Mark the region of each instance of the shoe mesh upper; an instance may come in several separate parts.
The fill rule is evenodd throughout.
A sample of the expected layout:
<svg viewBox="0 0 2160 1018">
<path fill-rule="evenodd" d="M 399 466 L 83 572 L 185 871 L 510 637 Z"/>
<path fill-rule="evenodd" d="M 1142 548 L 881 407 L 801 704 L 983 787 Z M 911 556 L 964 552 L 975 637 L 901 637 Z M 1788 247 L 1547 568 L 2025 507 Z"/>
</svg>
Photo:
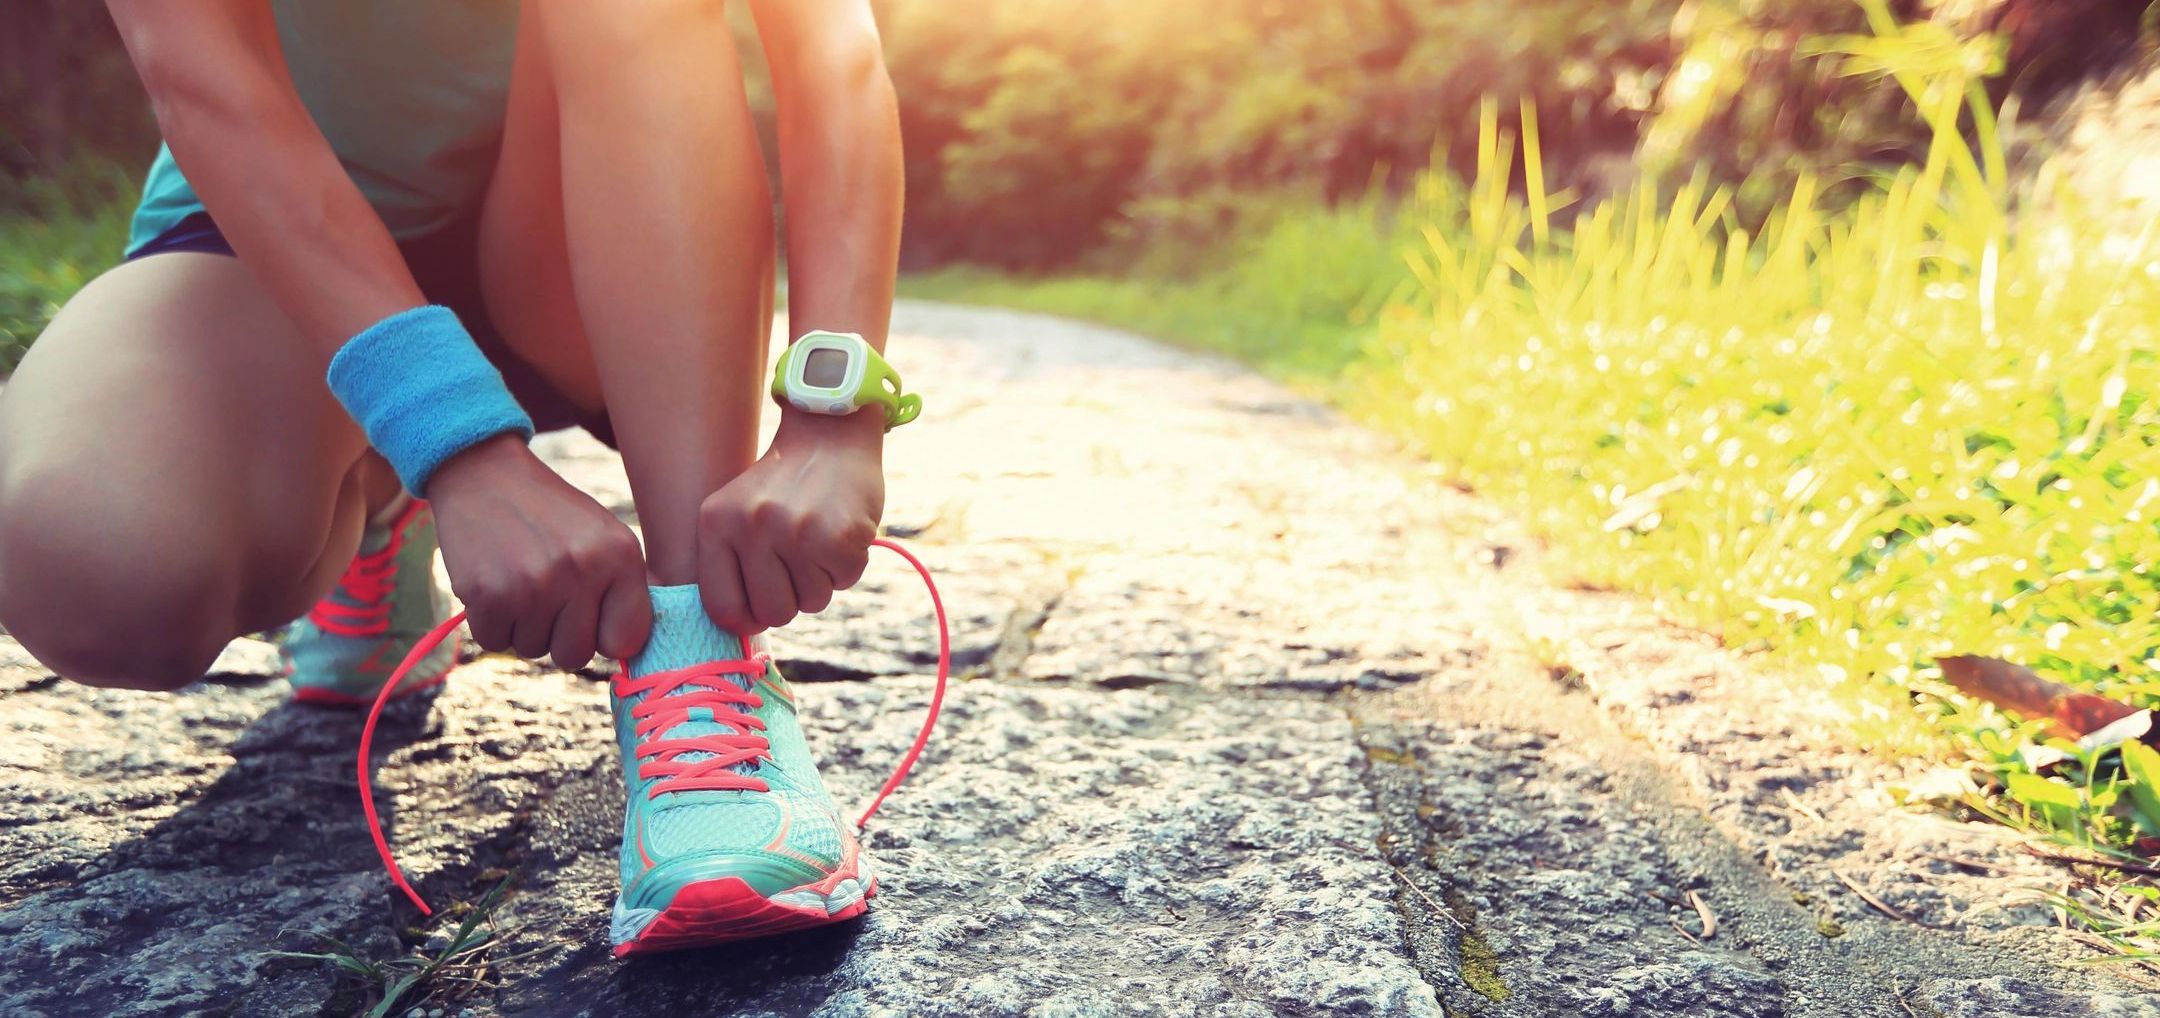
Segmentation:
<svg viewBox="0 0 2160 1018">
<path fill-rule="evenodd" d="M 748 711 L 767 725 L 762 735 L 771 743 L 771 759 L 740 765 L 735 770 L 766 780 L 769 792 L 692 791 L 648 797 L 651 783 L 636 776 L 635 723 L 628 713 L 643 697 L 615 701 L 618 735 L 624 755 L 632 826 L 642 813 L 646 849 L 657 862 L 682 854 L 762 850 L 773 843 L 830 867 L 837 864 L 848 836 L 816 769 L 788 696 L 765 693 L 762 706 Z M 742 657 L 741 642 L 706 619 L 695 587 L 653 587 L 655 626 L 646 649 L 629 663 L 629 674 L 638 676 Z M 735 728 L 716 722 L 708 709 L 692 709 L 687 718 L 655 736 L 673 739 L 733 733 Z M 643 861 L 627 845 L 623 858 L 625 884 L 642 869 Z M 786 686 L 776 671 L 767 671 L 766 682 L 785 691 Z M 749 676 L 729 676 L 716 680 L 751 685 Z M 675 758 L 689 763 L 711 754 L 685 753 Z"/>
<path fill-rule="evenodd" d="M 364 530 L 358 555 L 374 553 L 389 544 L 396 526 L 403 526 L 403 543 L 395 557 L 395 580 L 387 596 L 389 604 L 388 629 L 379 636 L 353 637 L 325 631 L 305 615 L 288 626 L 278 641 L 290 682 L 296 687 L 324 689 L 351 697 L 371 698 L 412 646 L 450 614 L 447 600 L 434 576 L 434 558 L 437 548 L 432 512 L 423 504 L 386 525 L 370 525 Z M 453 664 L 458 648 L 456 640 L 446 640 L 412 673 L 411 682 L 439 675 Z M 361 605 L 341 584 L 324 599 L 347 606 Z"/>
</svg>

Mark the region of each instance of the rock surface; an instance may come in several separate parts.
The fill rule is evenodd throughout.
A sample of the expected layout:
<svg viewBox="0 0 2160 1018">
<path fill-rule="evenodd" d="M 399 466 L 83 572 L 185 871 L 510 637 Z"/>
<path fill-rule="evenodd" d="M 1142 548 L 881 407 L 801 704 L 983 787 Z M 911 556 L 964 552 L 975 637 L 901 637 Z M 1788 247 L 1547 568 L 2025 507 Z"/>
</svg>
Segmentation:
<svg viewBox="0 0 2160 1018">
<path fill-rule="evenodd" d="M 925 420 L 892 438 L 888 524 L 936 569 L 954 620 L 957 679 L 932 749 L 868 834 L 884 883 L 865 920 L 784 939 L 619 964 L 605 950 L 622 799 L 601 680 L 496 658 L 464 666 L 438 696 L 394 708 L 377 740 L 378 801 L 407 872 L 435 905 L 470 902 L 509 878 L 486 985 L 438 1005 L 451 1015 L 1647 1015 L 2160 1015 L 2128 970 L 2070 964 L 2088 954 L 2035 909 L 1983 909 L 2053 877 L 1990 828 L 1891 808 L 1880 788 L 1911 776 L 1846 750 L 1783 702 L 1781 682 L 1617 598 L 1554 586 L 1508 521 L 1370 435 L 1228 364 L 1055 319 L 909 303 L 899 310 L 895 348 L 930 384 Z M 0 1014 L 351 1014 L 370 998 L 324 964 L 269 953 L 322 950 L 327 935 L 366 959 L 396 958 L 441 929 L 403 903 L 380 870 L 352 791 L 353 716 L 287 705 L 267 647 L 242 640 L 203 683 L 172 697 L 85 689 L 55 680 L 0 640 Z M 856 591 L 777 638 L 828 779 L 845 802 L 872 792 L 919 724 L 935 649 L 912 573 L 883 561 Z M 618 460 L 582 435 L 555 435 L 536 446 L 571 478 L 634 519 Z M 1917 922 L 1888 919 L 1845 887 L 1850 877 Z M 1929 862 L 1946 856 L 1988 863 L 1987 876 Z"/>
</svg>

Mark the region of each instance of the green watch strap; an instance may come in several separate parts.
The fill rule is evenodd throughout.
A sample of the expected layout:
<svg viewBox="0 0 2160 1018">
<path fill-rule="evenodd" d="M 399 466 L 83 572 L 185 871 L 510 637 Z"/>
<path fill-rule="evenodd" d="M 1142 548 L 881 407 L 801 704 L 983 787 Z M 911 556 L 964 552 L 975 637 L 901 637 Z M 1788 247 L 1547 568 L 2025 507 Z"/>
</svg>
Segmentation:
<svg viewBox="0 0 2160 1018">
<path fill-rule="evenodd" d="M 850 348 L 863 358 L 864 369 L 856 389 L 848 395 L 851 403 L 858 409 L 875 404 L 884 410 L 887 431 L 917 419 L 923 405 L 919 395 L 903 392 L 899 374 L 880 354 L 857 334 L 812 331 L 801 336 L 783 352 L 777 364 L 771 386 L 772 397 L 783 405 L 791 405 L 787 384 L 796 354 L 806 342 L 819 339 L 836 341 Z"/>
</svg>

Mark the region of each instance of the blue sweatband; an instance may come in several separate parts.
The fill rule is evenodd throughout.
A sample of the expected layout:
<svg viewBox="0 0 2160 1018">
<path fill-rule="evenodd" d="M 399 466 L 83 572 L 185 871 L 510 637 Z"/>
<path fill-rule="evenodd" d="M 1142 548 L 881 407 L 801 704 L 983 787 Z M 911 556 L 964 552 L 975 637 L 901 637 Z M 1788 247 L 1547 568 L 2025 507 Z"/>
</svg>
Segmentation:
<svg viewBox="0 0 2160 1018">
<path fill-rule="evenodd" d="M 509 393 L 499 371 L 488 361 L 451 309 L 433 305 L 414 308 L 386 318 L 349 340 L 330 361 L 327 377 L 329 388 L 364 431 L 371 445 L 388 460 L 409 492 L 424 497 L 427 480 L 443 462 L 485 439 L 512 431 L 527 439 L 534 434 L 534 422 Z"/>
</svg>

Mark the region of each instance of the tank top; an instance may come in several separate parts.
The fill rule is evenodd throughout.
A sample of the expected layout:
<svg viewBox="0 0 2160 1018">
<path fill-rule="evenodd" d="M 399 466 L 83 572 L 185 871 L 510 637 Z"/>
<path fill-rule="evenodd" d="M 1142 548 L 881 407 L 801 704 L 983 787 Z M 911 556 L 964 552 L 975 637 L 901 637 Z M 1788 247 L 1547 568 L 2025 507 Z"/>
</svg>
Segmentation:
<svg viewBox="0 0 2160 1018">
<path fill-rule="evenodd" d="M 428 234 L 475 207 L 484 192 L 500 143 L 517 28 L 518 0 L 273 0 L 273 11 L 287 66 L 299 95 L 349 175 L 398 239 L 407 240 Z M 204 207 L 165 146 L 159 147 L 131 225 L 128 248 L 131 252 Z"/>
</svg>

